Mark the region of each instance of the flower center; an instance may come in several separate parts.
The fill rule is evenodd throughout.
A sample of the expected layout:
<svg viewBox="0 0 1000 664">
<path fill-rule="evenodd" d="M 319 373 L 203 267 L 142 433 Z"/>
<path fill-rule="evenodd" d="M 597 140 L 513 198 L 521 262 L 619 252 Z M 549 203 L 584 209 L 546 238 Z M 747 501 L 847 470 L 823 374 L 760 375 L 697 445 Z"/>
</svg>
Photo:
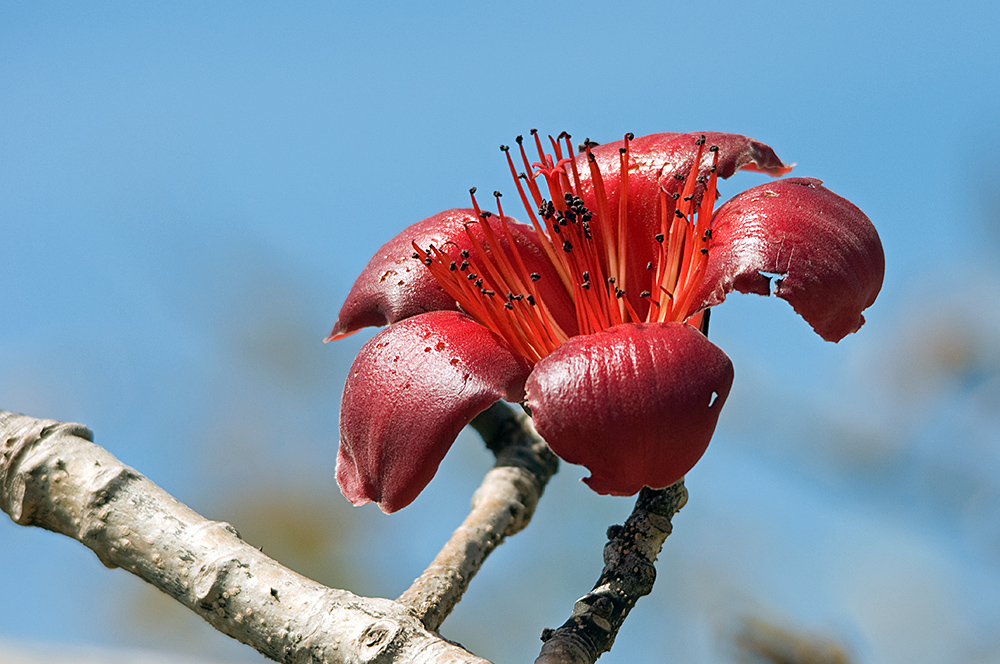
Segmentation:
<svg viewBox="0 0 1000 664">
<path fill-rule="evenodd" d="M 716 196 L 718 147 L 709 147 L 714 159 L 706 177 L 698 175 L 705 149 L 704 135 L 697 140 L 698 152 L 687 176 L 677 173 L 678 187 L 671 193 L 661 184 L 658 197 L 659 225 L 652 237 L 643 237 L 650 224 L 628 219 L 629 171 L 637 168 L 630 160 L 631 133 L 626 135 L 619 153 L 617 196 L 610 195 L 589 140 L 582 145 L 590 178 L 586 188 L 582 182 L 568 133 L 549 139 L 554 154 L 546 154 L 536 130 L 531 130 L 539 161 L 529 161 L 521 136 L 516 138 L 525 172 L 518 173 L 508 147 L 501 146 L 540 247 L 554 271 L 548 278 L 559 283 L 543 283 L 543 276 L 526 268 L 526 261 L 502 208 L 500 192 L 494 192 L 498 214 L 480 210 L 473 188 L 470 192 L 479 221 L 464 227 L 474 250 L 449 250 L 447 246 L 413 247 L 444 290 L 471 316 L 506 340 L 516 351 L 534 364 L 574 334 L 591 334 L 621 323 L 687 321 L 705 271 L 711 236 L 710 224 Z M 552 289 L 563 289 L 572 302 L 574 321 L 557 313 Z M 538 185 L 539 176 L 544 179 L 550 198 L 544 198 Z M 638 261 L 646 261 L 644 274 L 628 268 Z M 472 224 L 482 231 L 479 238 L 471 230 Z M 573 321 L 577 329 L 566 332 Z"/>
</svg>

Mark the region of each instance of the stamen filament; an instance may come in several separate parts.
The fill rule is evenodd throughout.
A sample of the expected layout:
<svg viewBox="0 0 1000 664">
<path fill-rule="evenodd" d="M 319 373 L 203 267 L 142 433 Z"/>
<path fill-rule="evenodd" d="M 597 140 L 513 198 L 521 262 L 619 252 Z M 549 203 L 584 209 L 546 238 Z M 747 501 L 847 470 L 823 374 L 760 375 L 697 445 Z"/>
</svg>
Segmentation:
<svg viewBox="0 0 1000 664">
<path fill-rule="evenodd" d="M 626 134 L 619 150 L 616 212 L 614 216 L 603 175 L 589 139 L 584 142 L 581 155 L 574 157 L 569 134 L 548 137 L 553 154 L 545 154 L 538 131 L 531 130 L 539 160 L 531 164 L 520 136 L 516 138 L 525 172 L 518 173 L 508 146 L 501 146 L 538 243 L 558 279 L 537 283 L 542 277 L 529 271 L 523 240 L 511 230 L 514 222 L 504 213 L 499 192 L 495 192 L 498 215 L 480 209 L 473 190 L 469 191 L 477 220 L 463 227 L 471 249 L 454 258 L 444 247 L 414 248 L 443 289 L 470 315 L 509 342 L 512 348 L 532 363 L 540 361 L 570 337 L 557 321 L 543 295 L 561 287 L 573 305 L 578 334 L 590 334 L 623 323 L 685 321 L 698 296 L 711 245 L 711 220 L 717 193 L 719 149 L 712 145 L 713 159 L 706 175 L 701 175 L 706 137 L 697 139 L 697 153 L 685 176 L 674 175 L 682 184 L 663 184 L 658 191 L 659 231 L 653 239 L 629 237 L 642 227 L 629 219 L 633 134 Z M 648 289 L 630 294 L 629 263 L 634 255 L 648 255 L 644 246 L 630 247 L 630 243 L 654 241 Z M 590 176 L 585 190 L 576 161 L 586 159 Z M 544 177 L 549 199 L 543 197 L 537 178 Z M 482 233 L 474 233 L 473 224 L 478 224 Z M 701 320 L 698 313 L 689 320 Z"/>
</svg>

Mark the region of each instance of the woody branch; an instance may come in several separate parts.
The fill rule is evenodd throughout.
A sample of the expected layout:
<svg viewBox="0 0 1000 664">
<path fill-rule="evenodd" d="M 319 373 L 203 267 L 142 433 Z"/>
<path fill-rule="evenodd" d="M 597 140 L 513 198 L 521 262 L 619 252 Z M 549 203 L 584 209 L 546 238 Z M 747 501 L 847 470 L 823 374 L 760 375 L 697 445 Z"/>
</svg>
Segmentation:
<svg viewBox="0 0 1000 664">
<path fill-rule="evenodd" d="M 375 661 L 414 664 L 490 664 L 428 630 L 407 607 L 387 599 L 358 597 L 347 591 L 325 587 L 286 568 L 243 541 L 231 525 L 203 518 L 92 441 L 92 434 L 84 425 L 46 421 L 0 410 L 0 507 L 18 524 L 36 526 L 70 536 L 92 549 L 105 566 L 124 568 L 163 591 L 203 617 L 218 630 L 250 646 L 274 661 L 340 664 Z"/>
<path fill-rule="evenodd" d="M 106 566 L 126 569 L 184 604 L 219 630 L 277 661 L 353 662 L 384 661 L 405 664 L 490 664 L 436 634 L 488 556 L 507 537 L 526 527 L 548 480 L 557 469 L 557 459 L 534 431 L 530 418 L 498 402 L 472 422 L 498 459 L 474 497 L 472 511 L 428 568 L 398 600 L 359 597 L 345 590 L 328 588 L 291 571 L 243 541 L 232 525 L 203 518 L 92 441 L 92 432 L 81 424 L 42 420 L 0 410 L 0 506 L 17 524 L 37 526 L 72 537 L 92 549 Z M 650 591 L 655 573 L 651 564 L 670 529 L 670 518 L 687 497 L 682 483 L 660 492 L 643 491 L 626 526 L 610 528 L 605 554 L 606 566 L 594 590 L 578 601 L 568 622 L 557 630 L 546 630 L 539 662 L 547 664 L 591 664 L 612 645 L 620 626 L 638 598 Z"/>
</svg>

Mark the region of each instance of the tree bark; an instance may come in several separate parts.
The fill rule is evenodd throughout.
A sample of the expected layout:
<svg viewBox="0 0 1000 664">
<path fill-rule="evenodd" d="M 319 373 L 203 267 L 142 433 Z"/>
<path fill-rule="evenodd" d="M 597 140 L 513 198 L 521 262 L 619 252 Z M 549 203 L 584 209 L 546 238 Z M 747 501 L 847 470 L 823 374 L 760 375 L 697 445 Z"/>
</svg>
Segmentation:
<svg viewBox="0 0 1000 664">
<path fill-rule="evenodd" d="M 547 482 L 558 468 L 558 459 L 534 430 L 530 418 L 523 413 L 516 414 L 502 402 L 498 401 L 471 422 L 498 459 L 494 467 L 490 470 L 472 499 L 472 511 L 428 567 L 397 600 L 414 611 L 427 629 L 437 630 L 456 605 L 490 553 L 508 537 L 521 531 L 530 521 Z"/>
<path fill-rule="evenodd" d="M 591 664 L 611 648 L 621 626 L 639 598 L 651 592 L 656 574 L 654 563 L 665 540 L 672 530 L 671 518 L 686 504 L 688 495 L 682 479 L 672 486 L 659 490 L 644 488 L 640 492 L 632 513 L 623 526 L 608 527 L 608 541 L 604 550 L 605 565 L 594 589 L 576 602 L 570 618 L 557 630 L 544 630 L 542 637 L 544 644 L 534 664 Z"/>
<path fill-rule="evenodd" d="M 489 554 L 506 538 L 527 526 L 548 480 L 557 471 L 557 458 L 533 429 L 530 418 L 498 402 L 472 422 L 498 459 L 473 498 L 473 510 L 428 568 L 398 600 L 362 597 L 318 584 L 286 568 L 242 540 L 233 525 L 203 518 L 92 441 L 93 433 L 83 425 L 38 419 L 0 410 L 0 506 L 17 524 L 44 528 L 72 537 L 90 548 L 106 566 L 126 569 L 184 604 L 219 630 L 278 662 L 346 664 L 369 662 L 404 664 L 491 664 L 436 634 L 438 628 L 457 603 Z M 656 575 L 653 563 L 671 529 L 671 517 L 687 501 L 683 481 L 663 490 L 643 489 L 625 526 L 611 526 L 604 552 L 605 567 L 594 589 L 577 602 L 570 618 L 561 628 L 542 632 L 544 644 L 536 664 L 593 664 L 612 644 L 623 622 L 639 597 L 649 593 Z"/>
<path fill-rule="evenodd" d="M 407 607 L 387 599 L 359 597 L 345 590 L 331 589 L 292 572 L 243 541 L 231 525 L 205 519 L 91 441 L 92 433 L 83 425 L 35 419 L 0 410 L 0 506 L 17 524 L 37 526 L 75 538 L 93 550 L 105 566 L 125 568 L 187 606 L 222 632 L 250 646 L 277 662 L 355 664 L 365 662 L 394 662 L 420 664 L 490 664 L 432 632 Z"/>
</svg>

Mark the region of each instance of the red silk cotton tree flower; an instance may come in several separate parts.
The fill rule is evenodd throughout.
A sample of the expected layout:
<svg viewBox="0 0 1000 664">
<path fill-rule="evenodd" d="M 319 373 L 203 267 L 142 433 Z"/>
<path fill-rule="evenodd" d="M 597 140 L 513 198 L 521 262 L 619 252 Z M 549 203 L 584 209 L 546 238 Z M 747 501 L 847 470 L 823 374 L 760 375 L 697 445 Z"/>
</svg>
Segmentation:
<svg viewBox="0 0 1000 664">
<path fill-rule="evenodd" d="M 538 431 L 560 458 L 589 468 L 588 486 L 601 494 L 630 495 L 644 487 L 663 488 L 679 480 L 705 452 L 734 377 L 730 359 L 701 332 L 708 308 L 722 302 L 731 290 L 776 295 L 788 301 L 822 338 L 836 342 L 863 325 L 862 311 L 873 303 L 883 282 L 884 256 L 879 236 L 864 212 L 810 178 L 781 179 L 747 190 L 715 209 L 717 180 L 744 168 L 781 176 L 792 170 L 766 145 L 741 135 L 663 133 L 599 145 L 587 141 L 574 157 L 568 134 L 550 140 L 552 154 L 547 154 L 537 133 L 532 131 L 538 162 L 531 163 L 519 136 L 519 156 L 503 148 L 530 226 L 506 216 L 496 192 L 497 214 L 481 210 L 473 192 L 471 209 L 451 209 L 409 226 L 380 249 L 354 283 L 328 340 L 344 337 L 365 326 L 389 324 L 361 348 L 348 377 L 342 400 L 337 478 L 344 495 L 357 505 L 373 501 L 388 513 L 410 504 L 430 480 L 461 429 L 499 398 L 527 404 Z"/>
</svg>

